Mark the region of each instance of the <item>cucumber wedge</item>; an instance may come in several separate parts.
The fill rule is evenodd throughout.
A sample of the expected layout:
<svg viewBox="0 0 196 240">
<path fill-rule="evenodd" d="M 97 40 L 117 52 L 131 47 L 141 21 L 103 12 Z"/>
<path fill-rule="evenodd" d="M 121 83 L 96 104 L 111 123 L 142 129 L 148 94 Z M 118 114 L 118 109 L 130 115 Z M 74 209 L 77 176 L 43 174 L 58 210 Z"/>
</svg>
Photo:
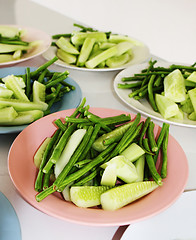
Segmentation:
<svg viewBox="0 0 196 240">
<path fill-rule="evenodd" d="M 31 46 L 16 45 L 6 44 L 1 44 L 0 42 L 0 53 L 9 53 L 14 52 L 18 50 L 28 50 L 32 48 Z"/>
<path fill-rule="evenodd" d="M 33 111 L 18 112 L 18 114 L 12 121 L 8 122 L 9 121 L 2 123 L 0 124 L 2 125 L 22 125 L 29 124 L 42 117 L 43 117 L 43 111 L 37 110 L 31 110 Z"/>
<path fill-rule="evenodd" d="M 195 114 L 196 112 L 196 88 L 190 90 L 189 89 L 188 94 L 191 100 Z"/>
<path fill-rule="evenodd" d="M 103 209 L 106 210 L 113 211 L 118 209 L 142 197 L 148 194 L 157 188 L 159 186 L 153 181 L 147 181 L 145 182 L 140 182 L 127 184 L 116 187 L 109 190 L 102 194 L 101 195 L 101 204 Z"/>
<path fill-rule="evenodd" d="M 0 54 L 0 63 L 9 62 L 14 60 L 13 56 L 9 54 Z"/>
<path fill-rule="evenodd" d="M 116 166 L 115 166 L 111 164 L 109 164 L 105 169 L 102 176 L 101 181 L 101 185 L 110 186 L 115 186 L 115 185 L 117 178 L 116 170 Z"/>
<path fill-rule="evenodd" d="M 36 152 L 34 156 L 34 163 L 37 168 L 39 168 L 41 162 L 43 157 L 43 155 L 47 146 L 50 141 L 51 138 L 49 137 L 47 137 L 40 146 Z"/>
<path fill-rule="evenodd" d="M 18 114 L 13 107 L 8 107 L 0 109 L 0 124 L 3 124 L 12 122 L 18 115 Z"/>
<path fill-rule="evenodd" d="M 186 80 L 196 83 L 196 71 L 195 71 L 191 73 Z"/>
<path fill-rule="evenodd" d="M 124 150 L 121 154 L 123 156 L 128 160 L 131 162 L 133 162 L 143 155 L 145 154 L 145 152 L 140 146 L 135 143 L 132 143 L 131 145 Z"/>
<path fill-rule="evenodd" d="M 155 94 L 155 98 L 156 104 L 160 113 L 163 117 L 163 118 L 167 119 L 172 117 L 178 114 L 179 112 L 179 108 L 177 104 L 175 102 L 168 98 L 164 96 L 159 94 Z"/>
<path fill-rule="evenodd" d="M 34 81 L 33 86 L 33 102 L 43 105 L 44 110 L 46 108 L 47 110 L 48 105 L 49 104 L 45 103 L 45 96 L 46 86 L 43 84 L 37 81 Z"/>
<path fill-rule="evenodd" d="M 15 80 L 23 90 L 26 86 L 26 85 L 23 78 L 22 77 L 18 77 L 12 74 L 13 75 L 9 75 L 3 78 L 2 77 L 2 81 L 5 83 L 9 78 L 14 78 Z"/>
<path fill-rule="evenodd" d="M 8 89 L 12 91 L 13 91 L 14 96 L 15 98 L 20 100 L 23 101 L 29 102 L 30 101 L 24 92 L 24 91 L 21 87 L 18 82 L 13 75 L 10 75 L 10 76 L 6 78 L 5 85 L 7 88 Z"/>
<path fill-rule="evenodd" d="M 4 25 L 0 26 L 0 35 L 3 37 L 12 38 L 16 36 L 19 36 L 20 34 L 20 32 L 21 30 L 15 27 L 9 26 L 2 26 Z"/>
<path fill-rule="evenodd" d="M 185 82 L 184 78 L 180 70 L 178 69 L 176 69 L 166 76 L 164 80 L 164 91 L 165 97 L 166 97 L 177 103 L 180 102 L 184 101 L 186 99 L 186 95 Z"/>
<path fill-rule="evenodd" d="M 77 58 L 76 57 L 76 56 L 66 52 L 61 49 L 58 49 L 56 55 L 57 53 L 57 57 L 63 61 L 69 64 L 73 64 L 76 63 Z"/>
<path fill-rule="evenodd" d="M 11 98 L 13 94 L 13 91 L 10 90 L 0 86 L 0 98 Z"/>
<path fill-rule="evenodd" d="M 125 64 L 129 61 L 130 57 L 131 56 L 127 53 L 125 53 L 120 56 L 115 56 L 110 58 L 106 60 L 106 65 L 111 68 L 115 68 L 121 66 Z"/>
<path fill-rule="evenodd" d="M 47 108 L 43 105 L 38 103 L 23 101 L 16 99 L 10 99 L 0 98 L 0 108 L 3 107 L 10 107 L 12 106 L 17 112 L 33 110 L 38 110 L 45 111 L 46 109 Z"/>
<path fill-rule="evenodd" d="M 116 175 L 116 176 L 122 180 L 127 183 L 130 183 L 136 181 L 138 177 L 137 171 L 135 165 L 131 162 L 127 160 L 124 156 L 119 155 L 113 158 L 109 161 L 101 165 L 101 167 L 106 169 L 109 166 L 113 167 L 115 169 Z"/>
<path fill-rule="evenodd" d="M 85 208 L 90 207 L 92 207 L 100 205 L 100 198 L 101 194 L 111 188 L 107 186 L 72 186 L 70 190 L 70 194 L 71 200 L 76 206 Z"/>
<path fill-rule="evenodd" d="M 79 53 L 79 52 L 70 42 L 70 41 L 63 37 L 61 37 L 56 41 L 56 45 L 61 49 L 66 52 L 71 54 L 75 54 L 78 55 Z"/>
</svg>

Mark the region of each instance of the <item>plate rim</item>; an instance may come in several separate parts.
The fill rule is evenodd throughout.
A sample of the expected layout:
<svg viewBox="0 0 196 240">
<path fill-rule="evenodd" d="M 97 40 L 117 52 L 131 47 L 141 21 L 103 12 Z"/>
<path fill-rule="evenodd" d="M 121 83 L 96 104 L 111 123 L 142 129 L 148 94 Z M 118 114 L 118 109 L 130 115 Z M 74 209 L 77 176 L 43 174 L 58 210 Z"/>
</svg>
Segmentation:
<svg viewBox="0 0 196 240">
<path fill-rule="evenodd" d="M 0 124 L 0 134 L 4 134 L 17 133 L 25 129 L 29 124 L 25 125 L 13 126 L 1 126 Z M 72 92 L 76 91 L 76 94 L 79 93 L 77 106 L 76 105 L 72 106 L 71 107 L 72 108 L 78 106 L 82 99 L 82 91 L 80 85 L 72 78 L 68 76 L 68 81 L 69 81 L 74 84 L 74 85 L 76 88 L 75 90 L 71 92 L 71 94 L 75 94 Z M 17 69 L 21 70 L 21 71 L 25 70 L 28 66 L 9 66 L 11 67 L 6 67 L 0 68 L 0 76 L 2 71 L 6 71 L 11 72 L 13 69 L 13 71 L 17 71 Z M 61 100 L 62 106 L 56 111 L 60 111 L 64 109 L 61 108 L 65 105 L 65 103 L 63 99 L 66 97 L 64 94 L 62 101 Z M 31 71 L 32 70 L 35 70 L 39 67 L 34 67 L 30 66 Z M 51 68 L 50 71 L 56 71 L 55 69 Z M 70 109 L 70 107 L 69 108 L 67 109 Z M 68 92 L 67 94 L 69 94 Z M 64 110 L 66 110 L 65 108 Z M 53 111 L 52 113 L 54 113 Z"/>
<path fill-rule="evenodd" d="M 14 65 L 31 59 L 41 55 L 46 51 L 48 50 L 51 44 L 52 40 L 49 34 L 42 30 L 37 28 L 25 26 L 23 25 L 4 24 L 0 24 L 0 26 L 9 26 L 23 29 L 27 31 L 27 36 L 25 36 L 24 37 L 24 41 L 26 37 L 28 37 L 28 34 L 30 32 L 37 32 L 42 35 L 44 35 L 45 39 L 37 39 L 37 38 L 34 40 L 40 40 L 41 42 L 41 44 L 37 47 L 40 48 L 41 46 L 41 49 L 36 53 L 32 55 L 28 56 L 28 52 L 27 54 L 27 58 L 26 55 L 18 60 L 11 61 L 7 62 L 0 63 L 0 67 L 5 67 L 10 65 Z"/>
<path fill-rule="evenodd" d="M 181 127 L 196 128 L 196 121 L 187 120 L 193 123 L 191 124 L 183 123 L 175 121 L 173 121 L 162 118 L 160 114 L 153 111 L 153 109 L 150 109 L 150 111 L 156 114 L 159 114 L 160 116 L 161 117 L 155 116 L 151 113 L 148 113 L 143 110 L 138 108 L 129 102 L 125 101 L 127 100 L 123 98 L 122 94 L 124 91 L 124 89 L 119 89 L 117 86 L 118 83 L 122 83 L 123 82 L 119 80 L 124 76 L 124 74 L 130 73 L 128 74 L 135 74 L 131 70 L 135 68 L 143 69 L 143 67 L 147 67 L 148 66 L 148 62 L 144 62 L 146 63 L 137 64 L 129 67 L 119 72 L 115 77 L 113 83 L 113 88 L 115 92 L 119 99 L 129 107 L 134 110 L 138 112 L 139 112 L 147 117 L 149 116 L 155 120 L 168 123 L 172 125 L 175 125 Z M 156 64 L 154 65 L 158 65 L 160 64 L 167 65 L 178 64 L 189 65 L 187 64 L 176 62 L 169 62 L 162 60 L 158 60 Z M 132 99 L 129 100 L 132 102 L 136 101 L 135 102 L 142 105 L 141 107 L 143 107 L 142 102 L 141 104 L 138 100 Z M 144 101 L 146 101 L 145 98 Z"/>
<path fill-rule="evenodd" d="M 163 211 L 175 202 L 182 193 L 183 192 L 187 182 L 189 169 L 188 168 L 188 161 L 184 151 L 180 145 L 171 134 L 170 136 L 172 141 L 179 149 L 182 155 L 183 159 L 182 164 L 183 162 L 183 174 L 184 172 L 183 184 L 180 185 L 180 190 L 178 186 L 178 188 L 174 198 L 170 201 L 163 205 L 161 209 L 157 209 L 146 216 L 139 217 L 138 219 L 116 221 L 116 220 L 106 222 L 102 219 L 99 219 L 99 211 L 97 215 L 96 221 L 86 221 L 80 219 L 80 217 L 71 218 L 66 216 L 57 216 L 57 214 L 53 212 L 48 212 L 46 205 L 43 210 L 44 201 L 49 200 L 55 201 L 54 200 L 55 196 L 49 196 L 50 199 L 46 199 L 42 202 L 38 203 L 34 199 L 32 204 L 32 199 L 22 193 L 21 192 L 20 186 L 17 185 L 13 176 L 12 166 L 11 165 L 13 160 L 11 160 L 11 155 L 15 145 L 20 137 L 27 132 L 29 128 L 30 128 L 34 125 L 38 124 L 38 121 L 44 121 L 44 118 L 50 118 L 54 120 L 55 114 L 50 115 L 46 116 L 36 122 L 33 123 L 23 130 L 16 138 L 10 148 L 8 156 L 8 169 L 10 177 L 14 185 L 21 195 L 30 205 L 34 207 L 40 211 L 45 213 L 56 218 L 79 224 L 85 225 L 98 226 L 115 226 L 124 225 L 137 222 L 155 215 Z M 103 111 L 103 110 L 108 111 L 112 110 L 112 112 L 125 113 L 130 113 L 133 117 L 136 114 L 116 109 L 106 108 L 99 108 L 95 107 L 90 109 L 90 111 Z M 81 209 L 77 207 L 71 203 L 66 203 L 66 205 L 72 204 L 71 209 L 67 209 L 67 211 L 71 211 L 73 207 L 77 209 L 77 213 L 84 214 L 85 212 L 89 214 L 89 209 Z M 68 109 L 70 110 L 65 110 L 58 112 L 56 112 L 57 116 L 64 114 L 67 112 L 71 113 L 75 109 Z M 159 129 L 160 125 L 155 124 Z M 114 214 L 119 214 L 117 213 L 111 213 Z"/>
</svg>

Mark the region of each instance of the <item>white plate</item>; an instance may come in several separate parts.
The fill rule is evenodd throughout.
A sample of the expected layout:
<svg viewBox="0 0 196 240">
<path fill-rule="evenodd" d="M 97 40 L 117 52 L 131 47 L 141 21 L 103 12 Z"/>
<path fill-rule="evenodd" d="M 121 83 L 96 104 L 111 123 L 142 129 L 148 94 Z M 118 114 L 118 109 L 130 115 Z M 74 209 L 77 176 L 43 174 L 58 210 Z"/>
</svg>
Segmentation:
<svg viewBox="0 0 196 240">
<path fill-rule="evenodd" d="M 42 54 L 50 47 L 51 43 L 51 37 L 46 33 L 40 30 L 28 27 L 16 25 L 3 25 L 6 26 L 12 26 L 20 29 L 24 29 L 26 31 L 26 35 L 21 39 L 24 41 L 30 42 L 33 41 L 40 41 L 40 44 L 34 48 L 33 49 L 31 52 L 28 52 L 21 57 L 21 59 L 13 61 L 8 62 L 0 63 L 0 67 L 14 64 L 22 62 L 29 59 L 33 58 Z"/>
<path fill-rule="evenodd" d="M 170 207 L 165 211 L 151 218 L 135 224 L 130 225 L 122 236 L 121 240 L 126 240 L 130 239 L 139 240 L 143 239 L 148 240 L 196 240 L 196 204 L 195 206 L 196 200 L 196 191 L 189 192 L 184 192 L 178 200 Z"/>
<path fill-rule="evenodd" d="M 60 60 L 58 60 L 53 64 L 56 64 L 60 66 L 72 69 L 74 69 L 86 71 L 110 71 L 121 70 L 130 66 L 134 64 L 138 64 L 143 62 L 150 58 L 150 54 L 149 49 L 145 44 L 141 43 L 140 45 L 136 46 L 133 48 L 133 52 L 134 56 L 132 60 L 131 60 L 126 64 L 120 67 L 116 68 L 100 68 L 90 69 L 83 67 L 76 67 L 78 66 L 68 64 Z M 53 46 L 51 46 L 43 55 L 43 57 L 47 60 L 49 60 L 56 56 L 56 52 L 57 48 Z M 133 39 L 132 36 L 131 38 Z"/>
<path fill-rule="evenodd" d="M 182 120 L 177 120 L 173 121 L 164 119 L 161 115 L 161 114 L 154 111 L 147 100 L 145 99 L 140 100 L 136 100 L 133 98 L 129 98 L 128 94 L 132 91 L 129 89 L 121 89 L 117 87 L 118 83 L 124 83 L 120 80 L 124 77 L 127 77 L 132 76 L 136 73 L 140 73 L 142 69 L 148 68 L 149 64 L 147 63 L 143 63 L 141 64 L 135 65 L 123 70 L 115 77 L 114 84 L 114 89 L 119 98 L 125 103 L 133 109 L 140 113 L 160 121 L 169 123 L 170 124 L 179 125 L 177 126 L 191 127 L 196 128 L 196 121 L 192 121 L 187 118 Z M 168 67 L 174 63 L 162 62 L 164 61 L 159 61 L 154 65 L 157 66 Z"/>
</svg>

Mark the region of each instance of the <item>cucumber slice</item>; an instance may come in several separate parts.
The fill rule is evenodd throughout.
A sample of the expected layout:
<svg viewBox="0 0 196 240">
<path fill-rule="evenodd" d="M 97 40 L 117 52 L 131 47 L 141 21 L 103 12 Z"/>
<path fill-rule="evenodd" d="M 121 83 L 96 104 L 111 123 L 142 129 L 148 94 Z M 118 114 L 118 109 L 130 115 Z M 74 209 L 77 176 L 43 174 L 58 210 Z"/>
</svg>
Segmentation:
<svg viewBox="0 0 196 240">
<path fill-rule="evenodd" d="M 116 46 L 118 51 L 116 55 L 117 56 L 119 56 L 125 53 L 134 47 L 134 45 L 130 42 L 125 41 L 118 43 Z"/>
<path fill-rule="evenodd" d="M 79 52 L 70 42 L 70 41 L 63 37 L 61 37 L 56 41 L 56 45 L 61 49 L 66 52 L 71 54 L 75 54 L 78 55 L 79 53 Z"/>
<path fill-rule="evenodd" d="M 22 77 L 18 77 L 12 74 L 13 75 L 9 75 L 3 78 L 2 77 L 2 81 L 5 83 L 7 80 L 7 79 L 12 78 L 16 79 L 15 80 L 23 90 L 26 86 L 26 85 L 23 78 Z"/>
<path fill-rule="evenodd" d="M 189 89 L 188 94 L 191 100 L 195 114 L 196 112 L 196 88 L 190 90 Z"/>
<path fill-rule="evenodd" d="M 111 166 L 115 169 L 117 177 L 124 181 L 124 182 L 129 183 L 136 181 L 138 177 L 137 171 L 134 164 L 126 159 L 124 156 L 119 155 L 113 158 L 109 161 L 101 165 L 101 167 L 106 169 L 108 166 L 113 165 Z"/>
<path fill-rule="evenodd" d="M 190 97 L 188 97 L 185 102 L 184 101 L 180 108 L 182 109 L 182 111 L 188 114 L 192 113 L 194 110 Z"/>
<path fill-rule="evenodd" d="M 103 32 L 77 32 L 73 33 L 73 34 L 71 38 L 71 42 L 75 45 L 82 45 L 85 40 L 88 36 L 88 38 L 93 38 L 97 41 L 95 42 L 106 42 L 107 40 L 106 34 Z"/>
<path fill-rule="evenodd" d="M 141 46 L 144 44 L 140 42 L 141 41 L 136 40 L 124 35 L 110 34 L 109 40 L 107 41 L 114 43 L 118 43 L 122 42 L 127 41 L 135 45 L 136 46 Z"/>
<path fill-rule="evenodd" d="M 186 99 L 186 95 L 185 82 L 184 78 L 180 70 L 178 69 L 177 69 L 173 71 L 164 78 L 164 93 L 165 97 L 166 97 L 177 103 L 180 102 L 184 101 Z"/>
<path fill-rule="evenodd" d="M 51 138 L 49 137 L 47 137 L 40 146 L 36 152 L 34 156 L 34 163 L 37 168 L 39 168 L 41 162 L 43 157 L 43 155 L 47 146 L 50 141 Z"/>
<path fill-rule="evenodd" d="M 20 59 L 22 55 L 22 50 L 16 50 L 13 55 L 13 59 L 16 60 Z"/>
<path fill-rule="evenodd" d="M 29 102 L 30 101 L 24 92 L 24 91 L 20 86 L 18 83 L 18 82 L 14 76 L 12 75 L 10 75 L 10 76 L 6 78 L 5 85 L 8 89 L 13 91 L 14 95 L 15 98 L 20 100 L 23 101 Z"/>
<path fill-rule="evenodd" d="M 123 156 L 128 160 L 132 162 L 136 160 L 140 157 L 145 154 L 145 152 L 140 146 L 135 143 L 132 143 L 131 145 L 124 150 L 121 154 Z"/>
<path fill-rule="evenodd" d="M 178 114 L 179 112 L 179 108 L 177 104 L 170 99 L 164 96 L 159 94 L 155 94 L 155 98 L 156 104 L 160 113 L 163 117 L 163 118 L 167 119 L 172 117 Z"/>
<path fill-rule="evenodd" d="M 144 177 L 144 173 L 145 161 L 145 155 L 142 155 L 140 158 L 135 161 L 135 165 L 138 176 L 137 180 L 135 181 L 138 182 L 142 182 Z"/>
<path fill-rule="evenodd" d="M 12 55 L 10 54 L 0 54 L 0 63 L 9 62 L 14 60 Z"/>
<path fill-rule="evenodd" d="M 116 187 L 109 190 L 102 194 L 101 195 L 101 204 L 103 209 L 106 210 L 113 211 L 118 209 L 148 194 L 157 188 L 159 186 L 153 181 L 147 181 L 143 182 L 140 182 L 127 184 Z"/>
<path fill-rule="evenodd" d="M 57 57 L 63 61 L 69 64 L 73 64 L 76 63 L 77 57 L 74 55 L 70 54 L 66 52 L 61 49 L 58 49 L 57 52 Z"/>
<path fill-rule="evenodd" d="M 130 57 L 131 56 L 127 53 L 124 54 L 120 55 L 122 56 L 115 56 L 110 58 L 106 60 L 106 65 L 111 68 L 115 68 L 123 65 L 129 61 Z"/>
<path fill-rule="evenodd" d="M 71 200 L 76 206 L 84 208 L 98 206 L 96 205 L 100 205 L 100 198 L 101 194 L 111 188 L 107 186 L 72 186 L 70 190 L 70 194 Z"/>
<path fill-rule="evenodd" d="M 56 179 L 58 176 L 61 172 L 67 163 L 82 140 L 85 134 L 86 134 L 86 130 L 84 129 L 78 129 L 70 136 L 69 140 L 66 145 L 59 159 L 55 165 L 54 171 Z"/>
<path fill-rule="evenodd" d="M 193 120 L 191 121 L 196 121 L 196 113 L 194 112 L 193 112 L 188 115 L 188 119 Z"/>
<path fill-rule="evenodd" d="M 186 80 L 196 83 L 196 71 L 193 72 L 188 76 Z"/>
<path fill-rule="evenodd" d="M 7 107 L 11 106 L 15 108 L 14 109 L 18 112 L 24 111 L 37 110 L 45 111 L 46 110 L 45 106 L 42 105 L 42 104 L 31 102 L 23 101 L 16 99 L 10 99 L 0 98 L 0 108 L 3 107 Z"/>
<path fill-rule="evenodd" d="M 175 122 L 175 119 L 179 120 L 183 120 L 184 118 L 184 111 L 183 113 L 182 109 L 179 108 L 179 111 L 177 115 L 175 115 L 171 118 L 168 120 L 174 120 Z"/>
<path fill-rule="evenodd" d="M 13 107 L 8 107 L 0 109 L 0 124 L 3 124 L 12 122 L 18 115 L 18 114 Z"/>
<path fill-rule="evenodd" d="M 0 124 L 4 125 L 22 125 L 29 124 L 38 119 L 42 117 L 43 117 L 43 111 L 37 110 L 31 110 L 33 111 L 18 112 L 18 115 L 10 122 L 6 122 Z"/>
<path fill-rule="evenodd" d="M 115 186 L 116 180 L 117 180 L 116 167 L 114 164 L 109 164 L 105 169 L 102 176 L 101 181 L 101 185 L 110 186 Z"/>
<path fill-rule="evenodd" d="M 93 69 L 94 68 L 102 62 L 111 57 L 115 56 L 118 52 L 118 50 L 116 46 L 115 46 L 113 47 L 112 47 L 108 49 L 105 50 L 99 54 L 87 61 L 85 64 L 86 67 L 89 68 Z"/>
<path fill-rule="evenodd" d="M 12 38 L 16 36 L 19 36 L 20 34 L 20 30 L 18 28 L 9 26 L 2 26 L 4 25 L 0 26 L 0 35 L 3 37 Z"/>
<path fill-rule="evenodd" d="M 45 85 L 37 81 L 34 81 L 33 86 L 33 102 L 43 105 L 43 108 L 46 109 L 47 109 L 48 105 L 45 101 L 45 97 L 46 87 Z"/>
<path fill-rule="evenodd" d="M 0 53 L 9 53 L 14 52 L 18 50 L 26 50 L 26 51 L 30 49 L 31 48 L 30 44 L 29 46 L 19 45 L 3 44 L 0 43 Z"/>
<path fill-rule="evenodd" d="M 10 90 L 0 86 L 0 98 L 11 98 L 13 94 L 13 91 Z"/>
<path fill-rule="evenodd" d="M 89 57 L 91 52 L 93 48 L 94 42 L 95 44 L 95 39 L 93 38 L 89 38 L 87 37 L 84 42 L 81 49 L 78 59 L 77 64 L 77 66 L 81 67 L 85 65 L 85 63 Z"/>
</svg>

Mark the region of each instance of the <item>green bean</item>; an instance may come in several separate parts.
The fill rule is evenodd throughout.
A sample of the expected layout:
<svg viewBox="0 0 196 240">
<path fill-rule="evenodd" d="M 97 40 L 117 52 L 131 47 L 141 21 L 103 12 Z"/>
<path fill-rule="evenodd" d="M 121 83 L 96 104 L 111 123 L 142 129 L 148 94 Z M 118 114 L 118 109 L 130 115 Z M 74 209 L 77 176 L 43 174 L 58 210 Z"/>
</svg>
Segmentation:
<svg viewBox="0 0 196 240">
<path fill-rule="evenodd" d="M 30 96 L 31 88 L 31 80 L 30 73 L 30 69 L 28 66 L 26 69 L 26 95 L 29 99 Z"/>
<path fill-rule="evenodd" d="M 46 69 L 41 72 L 40 76 L 39 76 L 37 81 L 41 83 L 45 82 L 44 81 L 44 79 L 48 71 L 47 67 Z"/>
<path fill-rule="evenodd" d="M 151 105 L 154 111 L 158 112 L 158 109 L 156 105 L 154 97 L 153 88 L 154 81 L 156 76 L 154 75 L 153 74 L 150 78 L 148 85 L 148 98 Z"/>
<path fill-rule="evenodd" d="M 58 60 L 58 57 L 56 56 L 50 60 L 42 65 L 34 71 L 33 71 L 30 73 L 31 77 L 35 77 L 36 75 L 44 70 L 54 63 L 54 62 Z"/>
<path fill-rule="evenodd" d="M 60 134 L 60 129 L 57 129 L 52 137 L 49 142 L 44 152 L 43 157 L 40 164 L 39 170 L 35 183 L 35 190 L 39 192 L 40 190 L 41 192 L 42 186 L 42 181 L 43 175 L 43 171 L 42 171 L 48 160 L 49 155 L 53 145 L 54 145 L 57 139 L 59 134 Z"/>
<path fill-rule="evenodd" d="M 50 177 L 53 172 L 53 168 L 51 168 L 49 172 L 45 174 L 44 173 L 43 186 L 43 190 L 48 188 L 49 186 L 50 181 Z"/>
<path fill-rule="evenodd" d="M 62 182 L 65 178 L 71 169 L 77 161 L 86 147 L 89 141 L 93 131 L 93 127 L 91 126 L 90 126 L 87 131 L 82 141 L 74 153 L 71 157 L 69 161 L 64 168 L 57 178 L 53 184 L 54 188 L 59 189 L 59 187 Z"/>
<path fill-rule="evenodd" d="M 92 161 L 92 159 L 86 159 L 76 162 L 74 166 L 78 168 L 80 168 L 84 166 L 86 164 Z"/>
<path fill-rule="evenodd" d="M 65 119 L 66 122 L 69 123 L 89 123 L 90 121 L 88 119 L 84 118 L 78 118 L 70 117 L 66 116 Z"/>
<path fill-rule="evenodd" d="M 165 135 L 166 131 L 168 131 L 169 127 L 169 124 L 165 123 L 163 123 L 159 136 L 156 143 L 157 143 L 158 150 L 157 151 L 155 155 L 154 156 L 154 160 L 155 164 L 156 164 L 160 148 L 161 148 L 161 145 Z"/>
<path fill-rule="evenodd" d="M 128 83 L 122 84 L 118 83 L 117 87 L 118 85 L 118 88 L 124 89 L 128 89 L 141 86 L 142 82 L 140 81 L 139 81 L 135 83 L 126 84 Z"/>
<path fill-rule="evenodd" d="M 94 123 L 99 123 L 102 128 L 107 132 L 111 132 L 112 130 L 112 129 L 100 121 L 101 120 L 94 115 L 89 112 L 88 111 L 87 118 Z"/>
<path fill-rule="evenodd" d="M 146 159 L 149 169 L 150 172 L 154 180 L 158 185 L 162 185 L 162 179 L 158 172 L 157 172 L 156 168 L 152 155 L 151 155 L 147 153 L 146 154 Z M 148 139 L 146 138 L 144 139 L 143 140 L 143 144 L 144 148 L 148 151 L 150 151 L 150 148 L 148 144 Z"/>
<path fill-rule="evenodd" d="M 124 82 L 129 81 L 141 81 L 145 78 L 142 76 L 136 76 L 138 77 L 132 76 L 134 77 L 124 77 L 120 80 Z"/>
<path fill-rule="evenodd" d="M 143 147 L 142 143 L 144 136 L 147 131 L 149 123 L 150 123 L 151 119 L 152 118 L 148 117 L 147 118 L 144 123 L 140 136 L 139 140 L 139 144 L 142 148 Z"/>
<path fill-rule="evenodd" d="M 162 143 L 162 161 L 161 176 L 162 178 L 166 178 L 167 174 L 167 149 L 168 145 L 169 133 L 169 129 L 168 127 L 165 133 L 165 136 Z"/>
<path fill-rule="evenodd" d="M 158 150 L 158 148 L 155 140 L 154 133 L 154 123 L 151 121 L 150 120 L 147 131 L 147 135 L 149 142 L 152 152 L 157 152 Z"/>
<path fill-rule="evenodd" d="M 92 180 L 99 174 L 100 170 L 98 169 L 96 169 L 89 174 L 81 179 L 81 180 L 75 182 L 77 183 L 74 183 L 74 186 L 81 186 Z"/>
<path fill-rule="evenodd" d="M 174 64 L 170 66 L 170 69 L 173 70 L 177 69 L 181 70 L 185 69 L 183 70 L 187 70 L 196 71 L 196 67 L 188 66 L 180 65 L 176 65 Z"/>
<path fill-rule="evenodd" d="M 61 137 L 59 141 L 55 147 L 49 160 L 50 161 L 55 164 L 56 164 L 56 163 L 60 157 L 61 154 L 71 135 L 75 130 L 76 128 L 76 124 L 72 124 L 72 125 L 68 127 Z M 46 168 L 45 171 L 46 173 Z"/>
<path fill-rule="evenodd" d="M 152 61 L 150 60 L 149 62 L 149 66 L 146 73 L 149 73 L 153 67 L 154 65 L 157 61 L 156 60 Z M 145 77 L 142 83 L 141 87 L 146 85 L 148 82 L 148 78 L 149 80 L 148 76 L 145 76 Z"/>
<path fill-rule="evenodd" d="M 45 115 L 50 113 L 50 110 L 56 99 L 59 93 L 62 86 L 60 83 L 57 87 L 57 90 L 55 94 L 54 98 L 52 98 L 48 103 L 47 102 L 48 106 L 45 112 L 44 113 Z"/>
<path fill-rule="evenodd" d="M 64 74 L 57 78 L 52 81 L 46 83 L 46 89 L 50 88 L 50 87 L 54 86 L 59 83 L 63 82 L 63 80 L 65 80 L 68 76 L 68 71 L 67 73 L 65 72 Z"/>
<path fill-rule="evenodd" d="M 154 84 L 155 87 L 159 87 L 163 82 L 162 80 L 162 76 L 160 74 L 155 81 Z"/>
<path fill-rule="evenodd" d="M 56 119 L 58 120 L 54 120 L 56 121 L 54 122 L 58 128 L 59 128 L 63 131 L 67 130 L 67 128 L 65 124 L 60 120 L 62 119 Z"/>
<path fill-rule="evenodd" d="M 136 90 L 130 93 L 128 96 L 131 98 L 135 96 L 149 87 L 148 86 L 147 84 L 145 85 L 139 89 Z"/>
<path fill-rule="evenodd" d="M 102 118 L 101 117 L 100 122 L 104 123 L 106 125 L 111 125 L 113 124 L 118 125 L 120 124 L 131 120 L 131 118 L 130 114 L 126 115 L 127 114 L 121 114 L 119 115 L 110 117 Z"/>
<path fill-rule="evenodd" d="M 92 145 L 97 137 L 98 134 L 101 126 L 99 125 L 101 124 L 95 124 L 92 135 L 87 145 L 84 150 L 80 156 L 78 160 L 81 161 L 79 160 L 85 159 L 89 151 L 92 146 Z"/>
</svg>

